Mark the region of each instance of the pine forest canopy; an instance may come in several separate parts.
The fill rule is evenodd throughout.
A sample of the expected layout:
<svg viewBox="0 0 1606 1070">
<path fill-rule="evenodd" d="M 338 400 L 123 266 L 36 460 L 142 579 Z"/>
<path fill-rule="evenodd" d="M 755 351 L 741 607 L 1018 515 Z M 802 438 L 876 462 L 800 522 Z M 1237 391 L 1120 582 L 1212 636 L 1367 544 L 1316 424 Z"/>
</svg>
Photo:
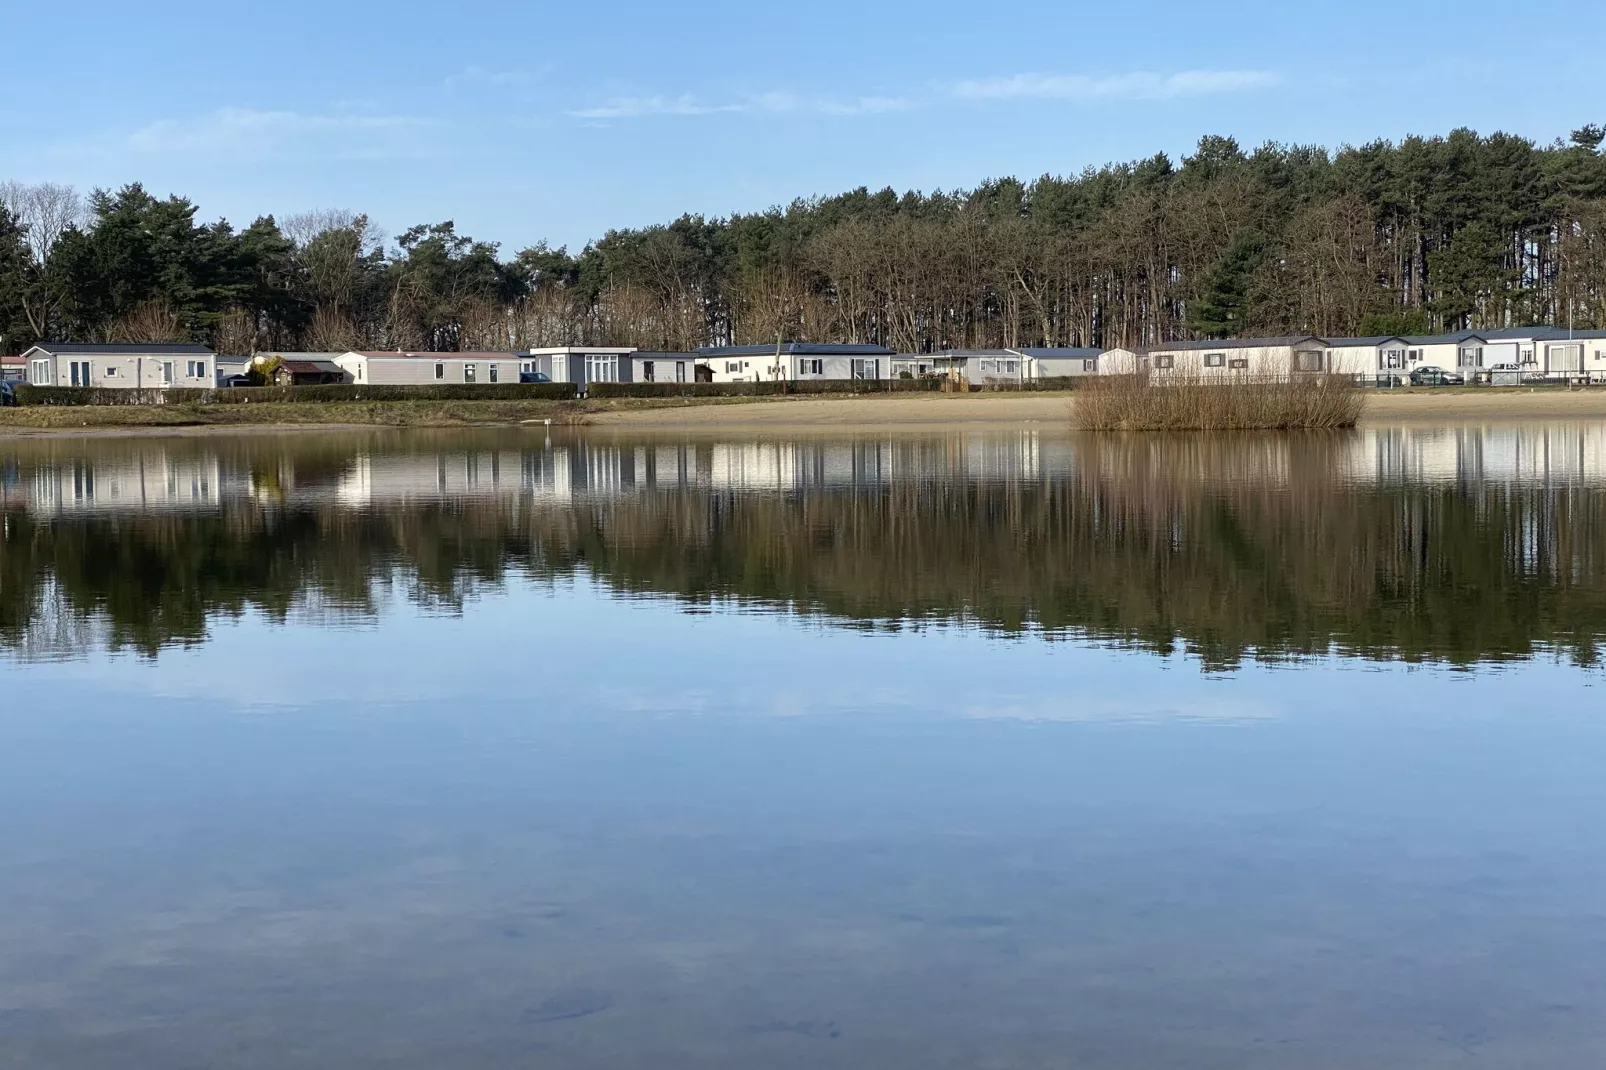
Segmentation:
<svg viewBox="0 0 1606 1070">
<path fill-rule="evenodd" d="M 903 351 L 1031 345 L 1126 346 L 1197 337 L 1406 333 L 1544 323 L 1606 328 L 1606 131 L 1592 124 L 1544 148 L 1523 137 L 1466 131 L 1340 149 L 1269 144 L 1247 153 L 1232 138 L 1208 136 L 1178 165 L 1165 156 L 1032 181 L 988 180 L 973 190 L 922 194 L 859 190 L 719 220 L 687 215 L 665 225 L 611 231 L 576 255 L 541 243 L 504 259 L 497 244 L 460 235 L 451 221 L 413 227 L 388 243 L 364 215 L 335 211 L 258 219 L 245 228 L 196 221 L 196 206 L 180 196 L 159 199 L 137 184 L 81 197 L 68 186 L 0 183 L 0 344 L 11 353 L 40 341 L 201 341 L 230 354 L 262 349 L 501 349 L 570 344 L 612 344 L 679 350 L 710 344 L 798 340 L 880 343 Z"/>
</svg>

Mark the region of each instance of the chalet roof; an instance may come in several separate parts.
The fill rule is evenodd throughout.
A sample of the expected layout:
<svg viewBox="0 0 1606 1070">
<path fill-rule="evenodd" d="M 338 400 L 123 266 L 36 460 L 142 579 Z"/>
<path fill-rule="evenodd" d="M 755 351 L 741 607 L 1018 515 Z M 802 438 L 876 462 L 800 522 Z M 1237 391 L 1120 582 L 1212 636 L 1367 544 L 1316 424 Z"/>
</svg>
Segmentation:
<svg viewBox="0 0 1606 1070">
<path fill-rule="evenodd" d="M 1074 347 L 1024 347 L 1019 348 L 955 349 L 940 351 L 934 354 L 898 354 L 899 359 L 913 359 L 919 356 L 932 357 L 945 360 L 953 360 L 974 357 L 1028 357 L 1036 359 L 1082 359 L 1095 358 L 1105 351 L 1096 348 Z"/>
<path fill-rule="evenodd" d="M 779 346 L 781 355 L 808 356 L 823 356 L 830 355 L 868 357 L 897 355 L 892 349 L 877 345 L 792 342 Z M 770 344 L 719 347 L 701 347 L 696 352 L 700 355 L 713 358 L 730 357 L 752 357 L 775 356 L 778 347 Z"/>
<path fill-rule="evenodd" d="M 1406 339 L 1411 345 L 1461 344 L 1470 341 L 1488 342 L 1487 336 L 1481 332 L 1467 330 L 1467 331 L 1452 332 L 1435 335 L 1427 335 L 1411 336 Z"/>
<path fill-rule="evenodd" d="M 1364 337 L 1330 338 L 1326 339 L 1329 345 L 1336 347 L 1377 347 L 1389 342 L 1409 343 L 1409 339 L 1403 336 L 1364 336 Z"/>
<path fill-rule="evenodd" d="M 279 366 L 280 370 L 288 371 L 293 374 L 331 374 L 344 375 L 344 369 L 331 361 L 315 360 L 283 360 Z"/>
<path fill-rule="evenodd" d="M 189 356 L 212 356 L 213 352 L 209 347 L 193 344 L 140 343 L 98 344 L 64 343 L 45 342 L 33 346 L 28 352 L 40 352 L 54 356 L 104 356 L 127 355 Z"/>
<path fill-rule="evenodd" d="M 454 360 L 487 360 L 517 359 L 522 355 L 511 351 L 469 351 L 455 352 L 405 351 L 353 351 L 353 355 L 376 359 Z"/>
<path fill-rule="evenodd" d="M 1096 348 L 1080 347 L 1027 347 L 1014 351 L 1036 359 L 1085 359 L 1097 357 L 1102 351 Z"/>
<path fill-rule="evenodd" d="M 1144 351 L 1152 352 L 1220 350 L 1293 346 L 1305 343 L 1315 343 L 1326 346 L 1327 342 L 1315 335 L 1302 335 L 1260 338 L 1236 339 L 1223 339 L 1167 342 L 1150 346 Z"/>
</svg>

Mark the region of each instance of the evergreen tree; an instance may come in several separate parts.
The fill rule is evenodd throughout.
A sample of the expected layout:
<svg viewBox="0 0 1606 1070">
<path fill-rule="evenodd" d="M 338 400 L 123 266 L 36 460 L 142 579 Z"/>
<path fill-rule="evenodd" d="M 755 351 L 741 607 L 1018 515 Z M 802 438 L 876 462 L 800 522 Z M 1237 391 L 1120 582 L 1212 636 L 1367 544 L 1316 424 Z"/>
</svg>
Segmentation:
<svg viewBox="0 0 1606 1070">
<path fill-rule="evenodd" d="M 1256 231 L 1247 229 L 1239 231 L 1223 256 L 1212 265 L 1206 277 L 1202 292 L 1191 308 L 1189 328 L 1207 338 L 1228 338 L 1242 335 L 1252 322 L 1249 300 L 1250 283 L 1265 254 L 1265 239 Z"/>
</svg>

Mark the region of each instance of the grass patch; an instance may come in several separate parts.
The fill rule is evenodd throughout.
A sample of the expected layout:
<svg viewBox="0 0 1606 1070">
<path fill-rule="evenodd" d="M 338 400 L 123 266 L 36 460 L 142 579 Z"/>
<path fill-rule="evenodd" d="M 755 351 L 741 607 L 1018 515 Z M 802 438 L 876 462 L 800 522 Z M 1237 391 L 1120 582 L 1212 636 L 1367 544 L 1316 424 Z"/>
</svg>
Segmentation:
<svg viewBox="0 0 1606 1070">
<path fill-rule="evenodd" d="M 632 409 L 676 408 L 691 405 L 749 404 L 783 400 L 778 398 L 721 397 L 713 398 L 625 398 L 584 401 L 513 400 L 421 400 L 358 402 L 266 402 L 247 404 L 172 403 L 157 405 L 73 406 L 24 406 L 0 408 L 0 429 L 62 430 L 100 428 L 332 425 L 396 427 L 503 425 L 549 420 L 554 424 L 583 424 L 591 414 Z"/>
<path fill-rule="evenodd" d="M 1364 411 L 1365 397 L 1347 377 L 1301 376 L 1291 380 L 1238 378 L 1223 382 L 1183 376 L 1142 375 L 1095 377 L 1078 393 L 1075 420 L 1082 429 L 1095 431 L 1294 430 L 1347 428 L 1355 426 Z"/>
<path fill-rule="evenodd" d="M 296 402 L 237 405 L 171 404 L 148 406 L 24 406 L 0 410 L 0 428 L 63 429 L 79 428 L 309 425 L 429 426 L 486 423 L 516 423 L 530 419 L 551 419 L 555 423 L 573 422 L 579 411 L 574 403 L 543 401 L 390 401 L 356 403 Z"/>
</svg>

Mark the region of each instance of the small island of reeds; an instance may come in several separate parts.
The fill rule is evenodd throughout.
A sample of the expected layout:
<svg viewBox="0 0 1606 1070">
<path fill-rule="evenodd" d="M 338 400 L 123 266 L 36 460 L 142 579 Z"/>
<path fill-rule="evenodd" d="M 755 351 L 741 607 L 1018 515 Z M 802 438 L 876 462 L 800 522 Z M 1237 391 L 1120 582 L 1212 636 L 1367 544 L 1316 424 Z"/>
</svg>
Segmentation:
<svg viewBox="0 0 1606 1070">
<path fill-rule="evenodd" d="M 1139 374 L 1099 377 L 1077 392 L 1075 419 L 1080 429 L 1096 431 L 1177 431 L 1342 429 L 1356 426 L 1365 406 L 1365 396 L 1351 380 L 1336 376 L 1297 376 L 1290 378 L 1229 378 L 1207 379 L 1184 376 Z"/>
</svg>

